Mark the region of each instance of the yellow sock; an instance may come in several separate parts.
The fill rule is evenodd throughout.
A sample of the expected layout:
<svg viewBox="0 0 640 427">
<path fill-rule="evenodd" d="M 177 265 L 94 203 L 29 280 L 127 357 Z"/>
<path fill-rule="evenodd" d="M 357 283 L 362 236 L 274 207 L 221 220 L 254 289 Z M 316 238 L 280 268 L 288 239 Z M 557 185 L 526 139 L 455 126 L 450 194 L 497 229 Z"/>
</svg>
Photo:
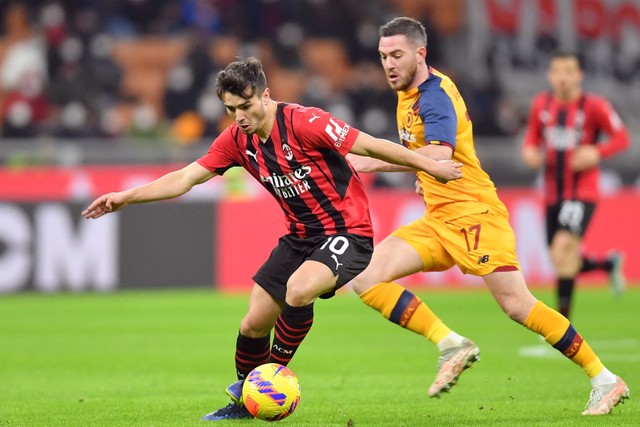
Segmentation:
<svg viewBox="0 0 640 427">
<path fill-rule="evenodd" d="M 407 329 L 424 336 L 435 344 L 437 343 L 452 331 L 430 310 L 428 306 L 412 293 L 400 285 L 392 282 L 379 283 L 359 296 L 366 304 L 380 312 L 384 317 L 397 324 Z"/>
<path fill-rule="evenodd" d="M 538 333 L 544 337 L 546 341 L 575 363 L 582 367 L 591 379 L 603 370 L 604 366 L 587 342 L 582 337 L 574 328 L 569 321 L 569 320 L 556 311 L 551 309 L 539 300 L 525 319 L 524 326 L 534 332 Z"/>
</svg>

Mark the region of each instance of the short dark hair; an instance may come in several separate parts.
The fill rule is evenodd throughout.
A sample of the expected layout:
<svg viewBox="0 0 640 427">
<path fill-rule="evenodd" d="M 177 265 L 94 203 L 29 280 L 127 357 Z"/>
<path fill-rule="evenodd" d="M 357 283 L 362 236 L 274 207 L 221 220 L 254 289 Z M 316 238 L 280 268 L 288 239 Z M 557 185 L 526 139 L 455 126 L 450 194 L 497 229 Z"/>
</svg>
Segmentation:
<svg viewBox="0 0 640 427">
<path fill-rule="evenodd" d="M 550 62 L 554 60 L 555 59 L 574 59 L 576 60 L 579 67 L 581 70 L 583 67 L 583 59 L 580 54 L 570 51 L 558 50 L 560 51 L 556 51 L 551 55 Z"/>
<path fill-rule="evenodd" d="M 230 93 L 241 97 L 245 99 L 251 98 L 256 92 L 261 93 L 267 86 L 266 77 L 261 62 L 257 59 L 253 57 L 232 62 L 218 73 L 215 84 L 217 96 L 222 100 L 224 93 Z M 250 92 L 246 91 L 250 88 Z"/>
<path fill-rule="evenodd" d="M 427 36 L 425 28 L 420 22 L 412 18 L 406 17 L 397 17 L 379 27 L 379 37 L 388 37 L 396 35 L 403 35 L 408 39 L 422 46 L 427 47 Z"/>
</svg>

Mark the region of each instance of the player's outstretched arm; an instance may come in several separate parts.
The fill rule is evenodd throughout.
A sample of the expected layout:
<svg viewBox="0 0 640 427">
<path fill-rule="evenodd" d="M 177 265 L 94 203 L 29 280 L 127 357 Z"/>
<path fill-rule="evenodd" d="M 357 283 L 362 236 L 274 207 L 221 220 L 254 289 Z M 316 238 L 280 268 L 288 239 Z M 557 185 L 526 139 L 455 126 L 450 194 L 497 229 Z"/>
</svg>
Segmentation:
<svg viewBox="0 0 640 427">
<path fill-rule="evenodd" d="M 81 214 L 87 219 L 96 219 L 108 213 L 117 211 L 132 203 L 142 203 L 160 200 L 164 200 L 177 197 L 189 191 L 194 185 L 202 183 L 216 175 L 205 168 L 196 162 L 193 162 L 182 169 L 169 173 L 147 184 L 124 191 L 108 193 L 99 197 L 90 204 Z"/>
<path fill-rule="evenodd" d="M 416 172 L 415 168 L 394 164 L 375 158 L 354 154 L 350 152 L 346 157 L 347 159 L 352 165 L 356 171 L 361 173 L 382 172 Z"/>
<path fill-rule="evenodd" d="M 389 171 L 421 170 L 431 175 L 441 182 L 446 182 L 450 180 L 459 179 L 462 177 L 461 164 L 451 160 L 440 161 L 436 161 L 430 158 L 416 153 L 402 146 L 387 140 L 375 138 L 361 131 L 349 152 L 358 155 L 371 157 L 383 161 L 382 163 L 376 162 L 372 162 L 370 170 Z M 386 166 L 389 164 L 396 165 L 400 167 Z M 355 165 L 357 171 L 357 165 Z"/>
</svg>

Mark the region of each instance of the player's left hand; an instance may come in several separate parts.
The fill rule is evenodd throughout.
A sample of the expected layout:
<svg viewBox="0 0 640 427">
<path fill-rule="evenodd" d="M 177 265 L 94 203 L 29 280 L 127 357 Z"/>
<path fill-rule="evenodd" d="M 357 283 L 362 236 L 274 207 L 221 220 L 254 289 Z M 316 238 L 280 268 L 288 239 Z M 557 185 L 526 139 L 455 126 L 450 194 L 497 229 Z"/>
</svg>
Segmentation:
<svg viewBox="0 0 640 427">
<path fill-rule="evenodd" d="M 571 167 L 574 172 L 581 172 L 595 167 L 599 164 L 600 160 L 600 156 L 599 152 L 595 146 L 591 145 L 583 145 L 576 148 L 573 153 L 571 160 Z"/>
</svg>

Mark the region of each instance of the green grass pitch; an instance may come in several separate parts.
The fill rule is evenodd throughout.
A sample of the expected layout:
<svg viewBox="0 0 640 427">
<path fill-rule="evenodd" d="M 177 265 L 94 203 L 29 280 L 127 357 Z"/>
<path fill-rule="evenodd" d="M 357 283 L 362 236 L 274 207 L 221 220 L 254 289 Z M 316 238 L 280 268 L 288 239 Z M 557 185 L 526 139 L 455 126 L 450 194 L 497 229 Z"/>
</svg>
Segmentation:
<svg viewBox="0 0 640 427">
<path fill-rule="evenodd" d="M 487 292 L 431 292 L 419 294 L 451 327 L 475 340 L 481 348 L 481 361 L 462 375 L 459 384 L 441 399 L 429 399 L 425 393 L 434 375 L 438 354 L 433 344 L 384 320 L 350 293 L 316 304 L 315 324 L 290 366 L 301 381 L 302 399 L 297 411 L 281 425 L 294 426 L 640 426 L 640 407 L 634 399 L 640 389 L 640 288 L 634 287 L 617 301 L 606 289 L 578 290 L 572 321 L 611 370 L 623 376 L 631 388 L 631 400 L 617 407 L 610 416 L 587 418 L 580 414 L 587 400 L 591 386 L 580 368 L 547 348 L 538 337 L 505 317 Z M 133 291 L 104 294 L 19 294 L 0 297 L 0 426 L 203 426 L 212 424 L 199 420 L 202 415 L 228 403 L 223 388 L 234 379 L 233 354 L 238 325 L 247 305 L 247 296 L 225 296 L 208 290 Z M 222 421 L 215 425 L 263 425 L 260 420 Z M 552 294 L 547 290 L 534 292 L 544 301 L 553 305 Z"/>
</svg>

